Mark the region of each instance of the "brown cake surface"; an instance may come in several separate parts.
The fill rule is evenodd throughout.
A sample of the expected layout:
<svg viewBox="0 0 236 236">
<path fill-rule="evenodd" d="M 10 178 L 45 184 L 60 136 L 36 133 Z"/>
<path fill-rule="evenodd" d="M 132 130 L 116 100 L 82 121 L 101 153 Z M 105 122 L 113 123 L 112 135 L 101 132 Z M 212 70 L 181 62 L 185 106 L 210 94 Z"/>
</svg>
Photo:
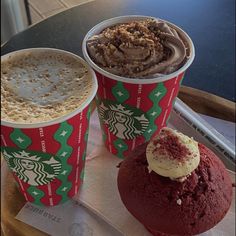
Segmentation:
<svg viewBox="0 0 236 236">
<path fill-rule="evenodd" d="M 217 158 L 215 154 L 203 145 L 199 143 L 200 158 L 200 162 L 198 166 L 185 181 L 181 182 L 176 181 L 169 178 L 160 176 L 153 171 L 149 172 L 146 156 L 146 144 L 140 146 L 126 159 L 122 163 L 119 170 L 118 179 L 118 187 L 122 201 L 128 210 L 146 227 L 155 235 L 159 232 L 171 235 L 193 235 L 201 233 L 208 230 L 217 224 L 226 214 L 230 206 L 232 199 L 232 184 L 226 169 L 221 161 Z"/>
</svg>

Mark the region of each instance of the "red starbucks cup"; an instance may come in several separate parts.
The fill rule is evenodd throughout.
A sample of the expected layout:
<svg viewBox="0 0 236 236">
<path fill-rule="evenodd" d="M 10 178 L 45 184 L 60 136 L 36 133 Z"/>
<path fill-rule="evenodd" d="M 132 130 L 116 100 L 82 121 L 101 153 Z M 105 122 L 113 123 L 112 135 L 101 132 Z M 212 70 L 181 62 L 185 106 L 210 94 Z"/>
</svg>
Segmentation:
<svg viewBox="0 0 236 236">
<path fill-rule="evenodd" d="M 100 67 L 93 61 L 88 52 L 87 45 L 87 40 L 103 31 L 105 28 L 122 23 L 127 23 L 135 20 L 156 19 L 152 17 L 142 16 L 122 16 L 106 20 L 93 27 L 86 35 L 83 42 L 82 47 L 84 57 L 90 66 L 95 70 L 98 81 L 98 89 L 96 99 L 103 136 L 105 145 L 110 152 L 119 157 L 123 158 L 127 156 L 129 152 L 139 145 L 150 140 L 151 137 L 159 132 L 162 127 L 166 126 L 174 102 L 179 90 L 185 71 L 191 64 L 195 55 L 194 50 L 194 46 L 189 36 L 183 30 L 171 23 L 164 21 L 169 25 L 176 29 L 181 36 L 189 46 L 190 52 L 189 56 L 184 65 L 176 71 L 170 74 L 155 78 L 128 78 L 112 74 Z"/>
<path fill-rule="evenodd" d="M 23 58 L 26 54 L 30 64 L 33 57 L 35 61 L 43 55 L 51 55 L 50 63 L 46 65 L 48 74 L 52 77 L 51 82 L 55 78 L 59 79 L 59 70 L 63 70 L 69 68 L 65 73 L 70 73 L 70 63 L 58 63 L 59 67 L 55 66 L 54 59 L 58 61 L 66 57 L 74 63 L 78 63 L 87 71 L 89 80 L 92 86 L 87 92 L 86 98 L 71 111 L 50 120 L 40 122 L 39 120 L 32 122 L 24 123 L 15 121 L 11 121 L 1 118 L 1 151 L 16 181 L 20 191 L 24 196 L 26 200 L 35 204 L 40 205 L 52 206 L 63 203 L 78 193 L 83 180 L 87 141 L 88 137 L 90 113 L 90 104 L 96 93 L 97 89 L 97 82 L 95 73 L 90 68 L 84 60 L 76 55 L 62 50 L 45 48 L 35 48 L 22 50 L 10 53 L 0 58 L 2 63 L 8 60 L 12 60 L 15 58 Z M 38 67 L 34 75 L 43 71 L 46 64 L 41 58 L 34 66 Z M 24 66 L 21 65 L 19 73 L 24 73 Z M 67 82 L 62 76 L 62 85 Z M 29 90 L 24 90 L 24 93 L 29 93 Z M 77 72 L 76 66 L 73 70 Z M 32 118 L 36 115 L 32 114 Z M 14 116 L 14 109 L 12 113 Z"/>
</svg>

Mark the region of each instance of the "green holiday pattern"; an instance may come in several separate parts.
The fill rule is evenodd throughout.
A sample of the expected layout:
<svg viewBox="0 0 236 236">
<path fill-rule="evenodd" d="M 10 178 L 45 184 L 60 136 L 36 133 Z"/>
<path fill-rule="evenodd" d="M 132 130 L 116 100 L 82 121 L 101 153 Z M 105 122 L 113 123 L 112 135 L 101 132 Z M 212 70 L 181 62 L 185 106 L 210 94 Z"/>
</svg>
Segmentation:
<svg viewBox="0 0 236 236">
<path fill-rule="evenodd" d="M 17 147 L 24 149 L 28 148 L 31 145 L 32 141 L 32 140 L 19 129 L 15 128 L 11 134 L 10 135 L 11 140 L 15 143 Z M 33 201 L 35 204 L 42 205 L 41 201 L 40 200 L 45 194 L 41 191 L 36 188 L 38 187 L 34 186 L 30 186 L 30 189 L 27 189 L 27 191 L 34 199 L 34 201 Z M 34 196 L 36 195 L 32 193 L 34 192 L 38 192 L 40 191 L 40 193 L 38 196 Z"/>
<path fill-rule="evenodd" d="M 85 150 L 82 156 L 82 160 L 85 161 L 86 159 L 86 150 Z"/>
<path fill-rule="evenodd" d="M 124 155 L 123 156 L 124 151 L 128 150 L 128 147 L 126 143 L 121 139 L 116 139 L 113 143 L 116 148 L 118 152 L 116 155 L 120 158 L 123 159 Z"/>
<path fill-rule="evenodd" d="M 83 168 L 80 175 L 80 179 L 83 180 L 84 178 L 85 170 L 84 166 Z M 85 162 L 86 158 L 86 146 L 82 156 L 82 161 Z M 87 138 L 86 135 L 84 141 L 85 139 L 85 145 L 87 145 Z M 89 128 L 87 128 L 87 131 L 85 132 L 87 132 Z"/>
<path fill-rule="evenodd" d="M 155 89 L 153 89 L 149 96 L 149 98 L 153 103 L 153 105 L 150 110 L 146 113 L 149 118 L 149 125 L 143 135 L 144 135 L 146 141 L 148 141 L 156 130 L 157 130 L 157 126 L 155 125 L 155 121 L 157 117 L 161 114 L 162 110 L 160 106 L 159 105 L 160 100 L 164 97 L 167 91 L 163 83 L 158 83 Z"/>
<path fill-rule="evenodd" d="M 119 103 L 122 103 L 127 100 L 130 96 L 128 90 L 125 89 L 122 82 L 118 81 L 116 85 L 112 88 L 112 93 Z"/>
<path fill-rule="evenodd" d="M 110 132 L 118 138 L 121 139 L 132 139 L 138 136 L 143 134 L 143 133 L 147 128 L 149 124 L 149 122 L 147 118 L 145 113 L 139 109 L 123 104 L 117 103 L 116 101 L 102 100 L 99 106 L 99 113 L 103 122 L 108 128 Z"/>
<path fill-rule="evenodd" d="M 85 169 L 83 166 L 83 168 L 80 175 L 80 179 L 83 180 L 84 179 L 84 175 Z M 82 161 L 85 162 L 86 158 L 86 146 L 84 152 L 82 156 Z"/>
<path fill-rule="evenodd" d="M 43 206 L 43 205 L 40 200 L 41 200 L 42 196 L 43 198 L 45 194 L 44 193 L 44 192 L 37 188 L 33 186 L 30 186 L 27 190 L 27 191 L 34 199 L 34 203 L 38 205 Z"/>
<path fill-rule="evenodd" d="M 10 139 L 13 140 L 11 141 L 17 145 L 17 147 L 18 147 L 22 149 L 26 149 L 27 147 L 31 145 L 32 141 L 28 136 L 23 133 L 20 129 L 17 128 L 16 127 L 10 135 Z"/>
<path fill-rule="evenodd" d="M 83 180 L 84 179 L 85 169 L 86 168 L 83 168 L 80 174 L 80 179 Z"/>
<path fill-rule="evenodd" d="M 115 98 L 116 98 L 119 103 L 122 103 L 129 99 L 130 96 L 129 91 L 125 89 L 122 82 L 118 81 L 116 85 L 112 88 L 112 93 Z M 124 141 L 121 139 L 119 138 L 113 142 L 114 147 L 116 148 L 118 152 L 117 155 L 119 158 L 123 158 L 123 152 L 127 150 L 128 148 L 128 147 Z"/>
<path fill-rule="evenodd" d="M 90 120 L 91 110 L 91 106 L 90 104 L 87 112 L 86 117 L 88 121 Z"/>
<path fill-rule="evenodd" d="M 44 185 L 49 183 L 60 173 L 61 169 L 61 165 L 60 160 L 56 157 L 50 154 L 33 151 L 22 149 L 10 147 L 3 147 L 3 154 L 10 168 L 17 176 L 20 179 L 24 182 L 32 186 Z"/>
<path fill-rule="evenodd" d="M 57 179 L 61 180 L 62 184 L 61 185 L 56 191 L 56 193 L 60 195 L 62 197 L 61 202 L 62 203 L 68 200 L 67 192 L 71 189 L 72 185 L 72 183 L 68 180 L 68 176 L 71 172 L 72 168 L 67 162 L 67 161 L 71 154 L 73 150 L 72 147 L 67 144 L 67 141 L 73 131 L 73 127 L 66 122 L 66 121 L 61 123 L 59 128 L 54 135 L 54 139 L 59 142 L 61 146 L 56 155 L 56 156 L 60 157 L 62 165 L 62 169 L 61 173 L 57 176 Z"/>
</svg>

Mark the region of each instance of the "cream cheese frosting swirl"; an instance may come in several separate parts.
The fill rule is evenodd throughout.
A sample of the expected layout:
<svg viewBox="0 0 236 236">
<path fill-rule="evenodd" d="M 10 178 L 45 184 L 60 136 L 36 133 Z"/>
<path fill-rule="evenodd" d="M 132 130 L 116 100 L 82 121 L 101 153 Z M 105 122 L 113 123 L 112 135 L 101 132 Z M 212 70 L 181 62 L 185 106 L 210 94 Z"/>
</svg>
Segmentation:
<svg viewBox="0 0 236 236">
<path fill-rule="evenodd" d="M 179 69 L 186 61 L 188 57 L 188 49 L 187 45 L 176 30 L 165 22 L 157 19 L 147 19 L 145 20 L 135 21 L 128 23 L 117 24 L 117 25 L 104 29 L 100 34 L 92 36 L 87 42 L 87 46 L 88 52 L 92 60 L 99 66 L 110 73 L 121 76 L 133 78 L 141 78 L 145 77 L 150 78 L 160 76 L 164 74 L 169 74 Z"/>
<path fill-rule="evenodd" d="M 188 176 L 198 167 L 200 160 L 200 154 L 197 142 L 185 135 L 172 129 L 168 128 L 163 128 L 159 135 L 155 136 L 149 143 L 147 147 L 146 152 L 147 161 L 149 166 L 149 170 L 153 171 L 160 175 L 179 181 L 183 180 Z"/>
</svg>

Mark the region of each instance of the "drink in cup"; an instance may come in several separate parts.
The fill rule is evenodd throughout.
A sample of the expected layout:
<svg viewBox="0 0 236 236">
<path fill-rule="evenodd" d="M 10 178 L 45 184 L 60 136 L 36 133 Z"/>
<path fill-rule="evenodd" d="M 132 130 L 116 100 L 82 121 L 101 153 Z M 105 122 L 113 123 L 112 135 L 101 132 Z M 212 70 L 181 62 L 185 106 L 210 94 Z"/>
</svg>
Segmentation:
<svg viewBox="0 0 236 236">
<path fill-rule="evenodd" d="M 163 20 L 151 17 L 141 16 L 123 16 L 110 19 L 102 22 L 91 29 L 87 34 L 84 39 L 82 48 L 85 59 L 96 72 L 98 80 L 98 91 L 96 96 L 96 100 L 105 144 L 109 151 L 121 158 L 127 156 L 129 152 L 139 145 L 150 140 L 150 138 L 159 132 L 161 128 L 167 125 L 167 121 L 184 75 L 185 71 L 191 64 L 194 58 L 194 47 L 192 41 L 186 33 L 178 27 L 173 24 Z"/>
<path fill-rule="evenodd" d="M 97 88 L 97 83 L 95 74 L 81 58 L 71 53 L 61 50 L 44 48 L 22 50 L 10 53 L 1 57 L 1 151 L 16 181 L 20 191 L 24 196 L 26 200 L 35 204 L 53 206 L 66 201 L 78 192 L 83 180 L 84 169 L 90 113 L 90 103 L 96 94 Z"/>
</svg>

